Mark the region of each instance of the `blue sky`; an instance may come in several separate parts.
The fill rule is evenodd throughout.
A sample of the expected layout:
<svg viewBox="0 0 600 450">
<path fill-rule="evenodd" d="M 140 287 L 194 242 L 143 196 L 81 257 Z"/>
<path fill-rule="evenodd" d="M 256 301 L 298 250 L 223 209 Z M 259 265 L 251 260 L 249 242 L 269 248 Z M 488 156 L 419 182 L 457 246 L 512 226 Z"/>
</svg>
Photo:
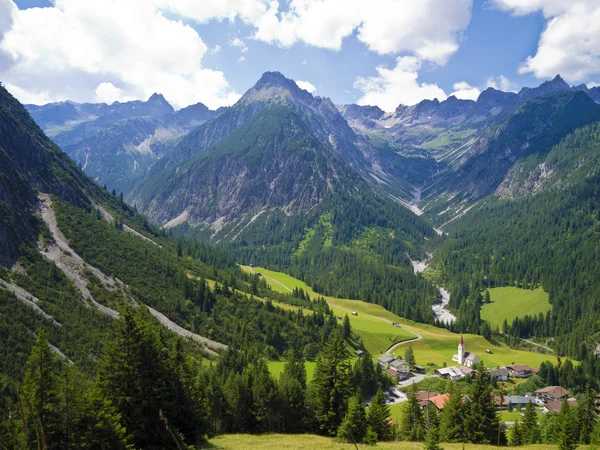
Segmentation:
<svg viewBox="0 0 600 450">
<path fill-rule="evenodd" d="M 318 95 L 331 97 L 335 103 L 374 104 L 390 111 L 400 103 L 413 104 L 424 98 L 444 98 L 450 94 L 473 99 L 488 86 L 509 90 L 536 85 L 560 72 L 568 82 L 595 84 L 600 78 L 600 2 L 589 0 L 419 0 L 283 0 L 274 4 L 264 0 L 146 0 L 136 4 L 134 0 L 53 0 L 0 0 L 0 11 L 9 11 L 7 24 L 0 21 L 0 79 L 21 101 L 39 103 L 69 99 L 77 101 L 113 101 L 147 97 L 158 90 L 177 108 L 201 101 L 212 107 L 234 103 L 266 70 L 277 70 Z"/>
</svg>

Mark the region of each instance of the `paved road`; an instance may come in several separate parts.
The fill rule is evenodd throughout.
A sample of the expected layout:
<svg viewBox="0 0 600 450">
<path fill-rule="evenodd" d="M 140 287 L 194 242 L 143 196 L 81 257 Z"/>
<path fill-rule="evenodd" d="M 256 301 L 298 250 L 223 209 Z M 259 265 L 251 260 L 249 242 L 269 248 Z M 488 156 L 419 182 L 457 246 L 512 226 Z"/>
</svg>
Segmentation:
<svg viewBox="0 0 600 450">
<path fill-rule="evenodd" d="M 523 339 L 523 337 L 521 340 L 530 344 L 544 349 L 550 352 L 550 353 L 554 353 L 554 351 L 550 348 L 546 346 L 539 344 L 527 339 Z"/>
<path fill-rule="evenodd" d="M 432 376 L 421 374 L 419 374 L 406 381 L 398 382 L 397 388 L 402 388 L 409 387 L 415 384 L 419 383 L 427 378 L 429 378 Z"/>
</svg>

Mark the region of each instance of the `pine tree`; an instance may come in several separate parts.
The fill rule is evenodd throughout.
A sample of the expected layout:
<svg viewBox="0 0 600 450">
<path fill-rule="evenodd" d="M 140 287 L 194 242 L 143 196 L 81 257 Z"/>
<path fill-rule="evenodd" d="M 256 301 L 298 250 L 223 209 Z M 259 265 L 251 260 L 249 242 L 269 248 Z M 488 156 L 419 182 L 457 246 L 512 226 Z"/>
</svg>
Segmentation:
<svg viewBox="0 0 600 450">
<path fill-rule="evenodd" d="M 348 405 L 348 410 L 337 432 L 337 436 L 340 441 L 355 444 L 362 443 L 367 433 L 367 425 L 365 409 L 359 394 L 350 398 Z"/>
<path fill-rule="evenodd" d="M 450 385 L 450 396 L 443 409 L 440 416 L 440 439 L 444 442 L 465 442 L 464 429 L 464 406 L 462 396 L 455 391 L 454 383 Z"/>
<path fill-rule="evenodd" d="M 344 317 L 342 326 L 343 328 L 343 332 L 344 336 L 346 339 L 350 338 L 351 334 L 351 327 L 349 318 L 347 314 Z"/>
<path fill-rule="evenodd" d="M 562 402 L 559 418 L 558 446 L 560 450 L 573 450 L 577 447 L 576 430 L 577 425 L 574 420 L 571 409 L 565 397 Z"/>
<path fill-rule="evenodd" d="M 386 441 L 391 439 L 391 429 L 388 420 L 390 416 L 390 411 L 388 406 L 386 403 L 382 390 L 378 389 L 371 401 L 371 405 L 367 412 L 367 421 L 373 432 L 375 432 L 378 441 Z"/>
<path fill-rule="evenodd" d="M 361 390 L 366 397 L 373 395 L 377 391 L 378 385 L 378 376 L 370 353 L 366 349 L 364 355 L 355 362 L 353 376 L 354 385 Z"/>
<path fill-rule="evenodd" d="M 172 445 L 172 438 L 166 431 L 159 418 L 159 410 L 163 409 L 167 418 L 171 417 L 165 384 L 171 375 L 166 368 L 164 356 L 159 339 L 149 321 L 138 312 L 126 310 L 121 320 L 115 321 L 115 338 L 107 347 L 100 369 L 100 382 L 104 393 L 112 402 L 121 416 L 123 424 L 131 436 L 133 445 L 140 448 L 164 448 Z"/>
<path fill-rule="evenodd" d="M 469 441 L 473 443 L 483 443 L 488 444 L 496 442 L 498 438 L 498 430 L 499 422 L 494 403 L 494 397 L 491 392 L 492 388 L 490 384 L 489 377 L 485 374 L 483 366 L 479 366 L 473 384 L 469 401 L 466 408 L 465 421 L 465 433 Z"/>
<path fill-rule="evenodd" d="M 282 411 L 284 431 L 290 433 L 299 433 L 304 431 L 307 422 L 306 399 L 306 368 L 303 360 L 296 357 L 295 352 L 290 351 L 286 354 L 287 360 L 279 379 L 279 386 L 280 394 L 283 404 Z"/>
<path fill-rule="evenodd" d="M 523 433 L 519 422 L 518 420 L 514 423 L 510 436 L 510 445 L 513 446 L 519 446 L 523 445 Z"/>
<path fill-rule="evenodd" d="M 522 426 L 523 444 L 528 445 L 535 444 L 539 442 L 540 437 L 540 433 L 539 426 L 537 422 L 538 417 L 536 408 L 530 400 L 525 408 Z"/>
<path fill-rule="evenodd" d="M 427 431 L 425 438 L 424 446 L 425 450 L 443 450 L 439 443 L 440 442 L 439 437 L 439 429 L 436 427 L 430 427 Z"/>
<path fill-rule="evenodd" d="M 590 383 L 586 387 L 586 391 L 578 408 L 580 443 L 585 444 L 590 444 L 592 434 L 598 422 L 598 411 L 595 402 L 597 393 L 592 389 Z"/>
<path fill-rule="evenodd" d="M 414 352 L 411 345 L 409 344 L 405 352 L 405 361 L 411 368 L 411 369 L 415 367 L 416 366 L 416 362 L 414 354 Z"/>
<path fill-rule="evenodd" d="M 253 366 L 252 381 L 252 390 L 253 406 L 252 411 L 257 427 L 256 431 L 260 432 L 277 431 L 276 427 L 280 420 L 280 415 L 278 411 L 280 407 L 278 387 L 270 374 L 266 363 L 261 359 Z"/>
<path fill-rule="evenodd" d="M 414 384 L 408 395 L 408 400 L 404 403 L 403 428 L 403 433 L 406 440 L 411 441 L 419 441 L 423 439 L 423 422 L 422 411 L 416 395 L 416 390 Z"/>
<path fill-rule="evenodd" d="M 318 356 L 312 386 L 314 415 L 321 431 L 330 435 L 335 435 L 338 428 L 345 416 L 349 397 L 351 396 L 352 390 L 350 355 L 342 331 L 336 329 L 330 336 L 327 342 Z"/>
<path fill-rule="evenodd" d="M 25 375 L 22 388 L 26 398 L 26 412 L 27 420 L 35 431 L 36 437 L 30 436 L 41 448 L 54 449 L 63 448 L 64 439 L 64 430 L 59 412 L 59 406 L 57 374 L 59 367 L 59 361 L 50 349 L 44 330 L 39 330 L 25 367 Z"/>
</svg>

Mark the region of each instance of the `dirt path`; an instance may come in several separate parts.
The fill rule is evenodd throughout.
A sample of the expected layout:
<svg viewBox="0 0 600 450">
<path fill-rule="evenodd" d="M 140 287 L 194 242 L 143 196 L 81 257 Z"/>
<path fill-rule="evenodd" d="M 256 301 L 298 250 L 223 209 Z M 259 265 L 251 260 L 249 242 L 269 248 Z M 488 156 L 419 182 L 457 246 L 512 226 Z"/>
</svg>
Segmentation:
<svg viewBox="0 0 600 450">
<path fill-rule="evenodd" d="M 290 292 L 292 292 L 292 289 L 289 288 L 282 283 L 277 280 L 274 279 L 261 273 L 261 276 L 267 280 L 271 280 L 270 281 L 279 285 Z M 248 266 L 248 268 L 253 272 L 251 273 L 256 274 L 256 272 L 252 267 Z"/>
<path fill-rule="evenodd" d="M 553 354 L 554 352 L 554 350 L 546 346 L 537 343 L 527 339 L 521 338 L 521 340 L 530 344 L 544 349 L 548 351 Z"/>
<path fill-rule="evenodd" d="M 4 289 L 14 294 L 16 298 L 30 307 L 47 319 L 51 320 L 55 326 L 63 326 L 55 320 L 52 316 L 41 309 L 37 304 L 40 300 L 38 299 L 27 291 L 16 285 L 12 283 L 0 279 L 0 288 Z"/>
</svg>

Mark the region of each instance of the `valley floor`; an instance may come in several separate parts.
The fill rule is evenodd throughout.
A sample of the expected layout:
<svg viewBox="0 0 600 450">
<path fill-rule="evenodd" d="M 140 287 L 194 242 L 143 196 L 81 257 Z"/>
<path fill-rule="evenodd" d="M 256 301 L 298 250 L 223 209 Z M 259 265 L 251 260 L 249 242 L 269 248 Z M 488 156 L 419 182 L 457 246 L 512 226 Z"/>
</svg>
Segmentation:
<svg viewBox="0 0 600 450">
<path fill-rule="evenodd" d="M 453 365 L 452 357 L 456 352 L 460 336 L 445 329 L 410 321 L 399 317 L 378 305 L 357 300 L 341 299 L 328 296 L 323 296 L 336 315 L 341 316 L 348 314 L 352 329 L 361 335 L 368 350 L 376 357 L 389 351 L 403 356 L 405 346 L 409 341 L 414 350 L 417 364 L 424 366 L 431 364 L 436 366 Z M 477 354 L 487 367 L 494 368 L 498 366 L 517 364 L 526 364 L 537 368 L 542 362 L 554 359 L 551 355 L 517 350 L 502 344 L 488 341 L 481 336 L 466 334 L 464 338 L 467 351 Z M 312 297 L 320 296 L 304 283 L 286 274 L 258 267 L 241 266 L 242 270 L 259 272 L 275 290 L 288 293 L 294 288 L 301 288 Z M 358 315 L 351 315 L 354 311 Z M 487 353 L 488 348 L 492 353 Z"/>
</svg>

